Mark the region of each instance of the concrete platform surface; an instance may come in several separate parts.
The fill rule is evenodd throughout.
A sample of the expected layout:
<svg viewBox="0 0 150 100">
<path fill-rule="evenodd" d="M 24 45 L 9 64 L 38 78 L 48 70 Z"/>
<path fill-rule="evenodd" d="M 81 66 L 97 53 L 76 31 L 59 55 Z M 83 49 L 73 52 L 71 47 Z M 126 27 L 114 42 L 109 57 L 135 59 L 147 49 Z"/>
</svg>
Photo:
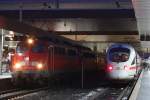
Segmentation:
<svg viewBox="0 0 150 100">
<path fill-rule="evenodd" d="M 129 100 L 150 100 L 150 69 L 145 69 L 141 74 L 135 87 L 133 91 Z"/>
<path fill-rule="evenodd" d="M 2 73 L 4 74 L 0 75 L 0 79 L 11 78 L 12 77 L 10 73 Z"/>
<path fill-rule="evenodd" d="M 150 70 L 145 70 L 142 78 L 141 83 L 140 89 L 138 93 L 137 100 L 150 100 Z"/>
</svg>

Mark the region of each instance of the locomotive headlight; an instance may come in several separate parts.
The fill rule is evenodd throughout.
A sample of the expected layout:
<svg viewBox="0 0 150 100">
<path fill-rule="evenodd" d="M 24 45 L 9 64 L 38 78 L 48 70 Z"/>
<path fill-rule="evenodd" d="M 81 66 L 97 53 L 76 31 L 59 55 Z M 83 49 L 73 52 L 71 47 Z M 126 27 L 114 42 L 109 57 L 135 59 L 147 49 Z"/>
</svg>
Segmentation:
<svg viewBox="0 0 150 100">
<path fill-rule="evenodd" d="M 43 63 L 36 61 L 34 61 L 30 64 L 40 70 L 43 69 L 44 65 Z"/>
<path fill-rule="evenodd" d="M 20 69 L 21 68 L 21 64 L 20 63 L 16 63 L 15 65 L 15 69 Z"/>
<path fill-rule="evenodd" d="M 22 56 L 24 54 L 22 53 L 18 53 L 19 56 Z"/>
<path fill-rule="evenodd" d="M 19 69 L 26 64 L 24 63 L 26 62 L 20 62 L 16 63 L 14 67 L 15 69 Z"/>
<path fill-rule="evenodd" d="M 43 64 L 42 63 L 38 63 L 37 66 L 38 69 L 42 69 L 43 68 Z"/>
</svg>

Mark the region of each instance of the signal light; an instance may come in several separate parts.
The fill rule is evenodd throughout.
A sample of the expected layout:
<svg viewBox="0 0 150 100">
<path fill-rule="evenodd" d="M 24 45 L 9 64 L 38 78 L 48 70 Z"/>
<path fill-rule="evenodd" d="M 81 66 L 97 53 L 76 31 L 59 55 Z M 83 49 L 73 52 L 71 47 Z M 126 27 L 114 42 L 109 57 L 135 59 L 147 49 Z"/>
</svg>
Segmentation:
<svg viewBox="0 0 150 100">
<path fill-rule="evenodd" d="M 34 40 L 31 38 L 30 38 L 27 40 L 28 44 L 33 44 Z"/>
</svg>

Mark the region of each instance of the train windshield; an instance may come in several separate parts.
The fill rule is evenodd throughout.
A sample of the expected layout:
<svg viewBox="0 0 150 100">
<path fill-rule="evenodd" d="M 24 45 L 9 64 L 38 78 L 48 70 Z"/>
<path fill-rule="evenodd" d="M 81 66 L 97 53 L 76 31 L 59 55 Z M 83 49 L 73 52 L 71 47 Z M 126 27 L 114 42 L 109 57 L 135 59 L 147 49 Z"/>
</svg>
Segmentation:
<svg viewBox="0 0 150 100">
<path fill-rule="evenodd" d="M 32 52 L 39 53 L 43 53 L 44 51 L 44 44 L 42 43 L 39 43 L 35 44 L 32 48 Z"/>
<path fill-rule="evenodd" d="M 129 59 L 130 51 L 129 49 L 125 48 L 112 48 L 110 51 L 110 52 L 109 56 L 110 54 L 109 59 L 113 62 L 124 62 L 128 60 Z"/>
<path fill-rule="evenodd" d="M 27 45 L 21 42 L 17 45 L 16 50 L 16 52 L 19 53 L 23 53 L 27 51 L 29 49 Z"/>
<path fill-rule="evenodd" d="M 31 50 L 31 52 L 38 53 L 43 53 L 44 51 L 44 44 L 42 43 L 38 43 L 34 45 L 30 46 L 28 44 L 21 42 L 17 45 L 16 52 L 19 53 L 23 53 L 29 50 Z"/>
</svg>

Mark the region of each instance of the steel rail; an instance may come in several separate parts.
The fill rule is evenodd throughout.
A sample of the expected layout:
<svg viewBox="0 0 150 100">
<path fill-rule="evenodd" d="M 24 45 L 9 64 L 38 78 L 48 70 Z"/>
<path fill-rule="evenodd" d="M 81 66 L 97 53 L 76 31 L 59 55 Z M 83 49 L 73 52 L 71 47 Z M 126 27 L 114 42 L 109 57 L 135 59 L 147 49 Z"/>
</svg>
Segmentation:
<svg viewBox="0 0 150 100">
<path fill-rule="evenodd" d="M 0 100 L 4 100 L 13 99 L 14 98 L 23 96 L 28 94 L 33 93 L 44 90 L 48 90 L 50 88 L 48 87 L 45 87 L 41 88 L 30 90 L 25 89 L 25 90 L 14 91 L 8 90 L 8 94 L 7 91 L 6 94 L 0 95 Z M 6 91 L 3 92 L 4 94 L 5 92 Z"/>
</svg>

